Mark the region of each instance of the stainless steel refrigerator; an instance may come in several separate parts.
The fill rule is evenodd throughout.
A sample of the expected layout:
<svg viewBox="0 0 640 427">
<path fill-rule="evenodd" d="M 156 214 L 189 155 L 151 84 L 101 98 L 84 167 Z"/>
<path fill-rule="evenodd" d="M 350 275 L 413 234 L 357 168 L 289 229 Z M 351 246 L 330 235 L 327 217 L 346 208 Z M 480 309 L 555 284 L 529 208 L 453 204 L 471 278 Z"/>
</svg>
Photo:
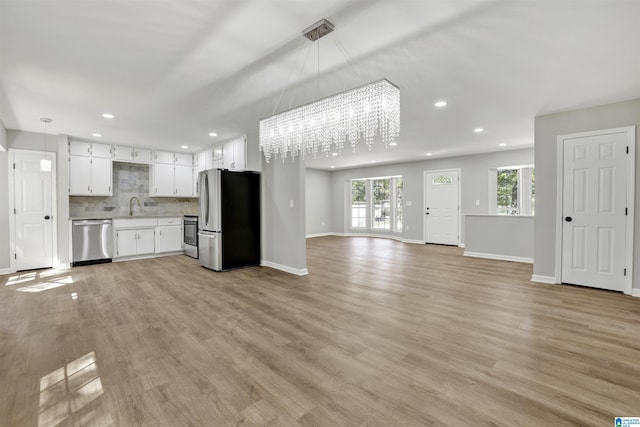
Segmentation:
<svg viewBox="0 0 640 427">
<path fill-rule="evenodd" d="M 218 271 L 260 264 L 260 174 L 256 172 L 239 172 L 220 169 L 212 169 L 199 172 L 199 182 L 200 194 L 199 199 L 200 211 L 198 224 L 199 248 L 199 262 L 203 267 Z"/>
</svg>

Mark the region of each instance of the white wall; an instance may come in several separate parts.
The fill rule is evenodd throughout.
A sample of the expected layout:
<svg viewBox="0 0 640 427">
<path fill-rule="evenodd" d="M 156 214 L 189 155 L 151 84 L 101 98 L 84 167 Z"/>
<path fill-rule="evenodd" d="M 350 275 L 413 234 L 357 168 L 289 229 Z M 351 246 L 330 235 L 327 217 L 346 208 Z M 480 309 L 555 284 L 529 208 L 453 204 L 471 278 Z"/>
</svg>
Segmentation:
<svg viewBox="0 0 640 427">
<path fill-rule="evenodd" d="M 461 172 L 461 213 L 488 213 L 489 188 L 489 169 L 504 166 L 527 165 L 533 164 L 534 153 L 532 148 L 507 151 L 420 161 L 407 163 L 400 163 L 342 170 L 332 172 L 331 195 L 332 217 L 331 223 L 333 232 L 339 233 L 352 232 L 346 227 L 345 220 L 345 182 L 350 179 L 385 176 L 403 175 L 403 196 L 405 201 L 403 226 L 404 230 L 401 237 L 406 240 L 424 240 L 423 230 L 424 212 L 424 171 L 460 168 Z M 461 227 L 461 238 L 464 243 L 464 222 Z M 406 206 L 406 201 L 411 201 L 412 206 Z M 479 205 L 475 204 L 479 199 Z"/>
<path fill-rule="evenodd" d="M 8 270 L 10 266 L 9 231 L 9 216 L 8 179 L 9 175 L 8 164 L 8 153 L 6 152 L 7 144 L 7 131 L 1 119 L 0 122 L 0 147 L 3 147 L 0 150 L 0 272 Z"/>
<path fill-rule="evenodd" d="M 326 171 L 313 169 L 306 169 L 305 183 L 306 213 L 306 235 L 314 235 L 326 233 L 333 229 L 331 224 L 332 210 L 331 185 L 332 175 L 330 171 Z"/>
<path fill-rule="evenodd" d="M 468 255 L 525 262 L 533 262 L 534 217 L 530 216 L 504 215 L 486 215 L 470 214 L 465 217 L 465 255 Z"/>
<path fill-rule="evenodd" d="M 282 160 L 272 158 L 270 163 L 262 162 L 262 255 L 263 265 L 274 267 L 296 274 L 306 274 L 305 203 L 305 172 L 304 161 L 300 158 Z"/>
<path fill-rule="evenodd" d="M 535 155 L 536 177 L 536 208 L 534 248 L 534 275 L 550 277 L 555 277 L 556 261 L 555 241 L 556 237 L 556 201 L 557 161 L 557 136 L 567 134 L 627 126 L 636 124 L 636 144 L 640 139 L 640 98 L 628 101 L 561 113 L 535 117 Z M 640 240 L 634 237 L 634 288 L 640 289 Z M 635 208 L 635 231 L 637 236 L 640 229 L 640 198 L 636 193 Z M 640 154 L 636 155 L 636 189 L 640 189 Z"/>
</svg>

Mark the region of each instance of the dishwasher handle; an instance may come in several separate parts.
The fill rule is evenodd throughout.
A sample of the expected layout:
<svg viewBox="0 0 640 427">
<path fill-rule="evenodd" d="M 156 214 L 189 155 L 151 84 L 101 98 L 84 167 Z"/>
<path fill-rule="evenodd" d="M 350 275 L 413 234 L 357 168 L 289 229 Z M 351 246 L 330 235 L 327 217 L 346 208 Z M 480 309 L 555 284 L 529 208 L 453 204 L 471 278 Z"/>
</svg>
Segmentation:
<svg viewBox="0 0 640 427">
<path fill-rule="evenodd" d="M 74 220 L 73 222 L 73 226 L 78 226 L 97 225 L 112 224 L 112 220 Z"/>
</svg>

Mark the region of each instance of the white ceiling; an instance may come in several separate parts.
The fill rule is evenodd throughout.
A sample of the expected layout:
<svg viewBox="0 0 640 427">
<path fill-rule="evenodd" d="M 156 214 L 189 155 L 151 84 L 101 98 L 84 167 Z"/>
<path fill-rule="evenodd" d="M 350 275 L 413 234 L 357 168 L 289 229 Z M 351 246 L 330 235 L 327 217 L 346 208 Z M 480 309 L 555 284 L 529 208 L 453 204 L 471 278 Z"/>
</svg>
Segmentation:
<svg viewBox="0 0 640 427">
<path fill-rule="evenodd" d="M 227 0 L 223 1 L 167 0 L 0 0 L 0 115 L 7 128 L 43 132 L 40 116 L 55 119 L 46 131 L 91 140 L 94 132 L 103 134 L 99 141 L 176 150 L 185 143 L 193 153 L 214 143 L 245 133 L 256 136 L 258 119 L 271 115 L 281 94 L 278 111 L 385 77 L 401 88 L 402 124 L 399 145 L 385 150 L 379 147 L 368 153 L 363 143 L 354 155 L 350 150 L 337 157 L 305 158 L 309 167 L 326 168 L 421 159 L 427 151 L 439 157 L 533 146 L 533 117 L 543 114 L 640 97 L 640 1 L 435 0 Z M 318 46 L 301 36 L 301 31 L 323 17 L 337 26 L 333 34 L 320 40 L 320 72 L 318 89 Z M 433 102 L 444 98 L 448 107 L 436 110 Z M 112 121 L 101 118 L 104 111 L 117 115 Z M 475 127 L 484 127 L 485 133 L 473 133 Z M 207 135 L 212 131 L 219 133 L 215 139 Z"/>
</svg>

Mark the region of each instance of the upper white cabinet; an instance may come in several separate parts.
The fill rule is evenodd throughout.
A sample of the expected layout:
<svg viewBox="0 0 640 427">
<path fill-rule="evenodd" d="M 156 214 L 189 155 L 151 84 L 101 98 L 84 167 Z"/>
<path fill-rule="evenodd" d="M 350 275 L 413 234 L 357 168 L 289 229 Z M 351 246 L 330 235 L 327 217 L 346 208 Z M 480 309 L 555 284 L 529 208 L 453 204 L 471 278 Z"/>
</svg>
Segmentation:
<svg viewBox="0 0 640 427">
<path fill-rule="evenodd" d="M 169 152 L 159 151 L 155 151 L 154 153 L 154 157 L 153 159 L 154 163 L 169 164 L 174 164 L 175 157 L 175 153 Z"/>
<path fill-rule="evenodd" d="M 193 168 L 193 156 L 190 154 L 154 151 L 154 162 L 152 167 L 151 178 L 150 195 L 156 197 L 195 197 L 194 191 Z"/>
<path fill-rule="evenodd" d="M 213 149 L 213 167 L 232 170 L 244 170 L 246 167 L 246 135 L 226 142 L 215 145 Z"/>
<path fill-rule="evenodd" d="M 193 166 L 193 155 L 184 153 L 175 153 L 175 163 L 176 165 L 189 166 Z"/>
<path fill-rule="evenodd" d="M 80 141 L 69 141 L 69 154 L 76 156 L 94 157 L 103 158 L 111 158 L 111 151 L 112 147 L 109 145 Z"/>
<path fill-rule="evenodd" d="M 97 196 L 112 196 L 112 177 L 111 146 L 102 144 L 89 143 L 78 141 L 69 141 L 69 194 L 74 195 Z"/>
<path fill-rule="evenodd" d="M 152 154 L 151 150 L 147 149 L 133 147 L 123 146 L 113 146 L 113 160 L 123 162 L 142 163 L 147 164 L 151 163 L 152 158 Z"/>
</svg>

